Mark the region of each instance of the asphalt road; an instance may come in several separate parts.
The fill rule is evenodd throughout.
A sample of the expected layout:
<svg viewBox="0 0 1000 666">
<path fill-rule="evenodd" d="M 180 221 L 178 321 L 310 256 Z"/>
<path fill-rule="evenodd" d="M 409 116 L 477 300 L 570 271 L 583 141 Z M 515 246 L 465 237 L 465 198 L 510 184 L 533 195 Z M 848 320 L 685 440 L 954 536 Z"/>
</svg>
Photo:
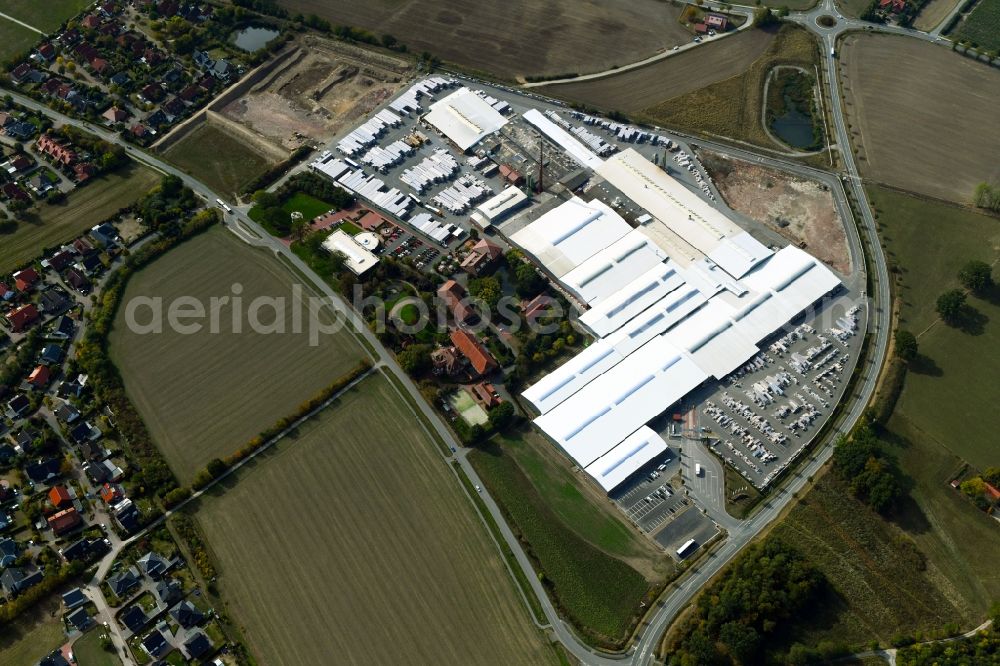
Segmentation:
<svg viewBox="0 0 1000 666">
<path fill-rule="evenodd" d="M 702 586 L 772 521 L 776 519 L 794 495 L 829 458 L 837 435 L 850 429 L 861 416 L 874 390 L 879 368 L 886 352 L 888 340 L 887 320 L 889 305 L 888 274 L 881 249 L 877 242 L 872 245 L 868 258 L 874 271 L 873 280 L 876 287 L 869 323 L 873 343 L 867 364 L 858 370 L 864 377 L 850 410 L 817 453 L 772 496 L 758 513 L 729 531 L 729 537 L 709 558 L 695 567 L 657 603 L 657 607 L 640 630 L 633 648 L 627 655 L 610 655 L 592 650 L 560 619 L 519 543 L 507 525 L 495 502 L 483 488 L 482 497 L 538 598 L 556 638 L 582 663 L 598 665 L 651 663 L 663 632 L 681 609 L 695 596 Z M 226 218 L 226 225 L 244 241 L 271 250 L 309 279 L 316 290 L 328 298 L 331 306 L 353 324 L 357 335 L 363 337 L 373 351 L 373 362 L 394 376 L 446 444 L 460 451 L 454 458 L 474 484 L 483 485 L 451 432 L 424 400 L 415 386 L 360 318 L 337 294 L 286 246 L 268 234 L 242 211 L 235 209 Z M 110 142 L 125 146 L 130 157 L 160 172 L 175 175 L 211 205 L 219 196 L 199 180 L 145 152 L 127 144 L 115 133 L 104 128 L 70 118 L 16 92 L 0 89 L 0 93 L 10 94 L 18 103 L 43 113 L 59 122 L 83 128 Z M 826 57 L 835 129 L 848 176 L 846 183 L 861 208 L 861 222 L 869 237 L 875 240 L 875 226 L 852 154 L 841 106 L 835 59 Z M 727 154 L 821 179 L 830 186 L 844 220 L 852 220 L 840 181 L 828 173 L 721 144 L 690 137 L 693 142 Z M 856 229 L 848 223 L 852 261 L 859 259 L 864 252 Z M 124 543 L 117 545 L 101 564 L 99 571 L 105 572 Z M 821 33 L 827 55 L 838 33 Z"/>
</svg>

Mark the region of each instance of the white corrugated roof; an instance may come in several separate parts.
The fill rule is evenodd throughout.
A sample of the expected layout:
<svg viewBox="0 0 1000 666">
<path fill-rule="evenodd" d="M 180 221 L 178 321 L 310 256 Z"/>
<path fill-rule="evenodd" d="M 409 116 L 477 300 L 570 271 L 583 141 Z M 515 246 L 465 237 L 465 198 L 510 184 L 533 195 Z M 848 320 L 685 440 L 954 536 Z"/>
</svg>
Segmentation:
<svg viewBox="0 0 1000 666">
<path fill-rule="evenodd" d="M 444 134 L 463 151 L 468 149 L 490 134 L 498 130 L 507 123 L 507 119 L 471 90 L 463 87 L 431 105 L 429 113 L 423 118 Z"/>
<path fill-rule="evenodd" d="M 338 229 L 331 234 L 321 245 L 330 252 L 341 252 L 346 258 L 346 266 L 357 275 L 361 275 L 378 264 L 378 257 L 357 243 L 352 236 L 343 231 Z"/>
<path fill-rule="evenodd" d="M 623 359 L 623 355 L 617 352 L 608 342 L 600 340 L 592 344 L 568 361 L 533 385 L 522 394 L 540 413 L 544 414 L 584 387 L 588 383 L 605 372 Z"/>
<path fill-rule="evenodd" d="M 601 338 L 609 335 L 652 306 L 667 295 L 686 283 L 676 265 L 669 261 L 655 265 L 618 292 L 604 299 L 579 317 L 581 322 Z"/>
<path fill-rule="evenodd" d="M 556 277 L 561 277 L 631 231 L 629 224 L 607 205 L 598 200 L 587 202 L 574 197 L 550 211 L 510 237 L 516 244 L 532 255 Z"/>
<path fill-rule="evenodd" d="M 667 445 L 657 433 L 647 426 L 644 426 L 585 468 L 585 471 L 593 477 L 605 490 L 609 492 L 646 464 L 667 450 Z"/>
<path fill-rule="evenodd" d="M 596 170 L 603 164 L 603 160 L 586 147 L 582 142 L 547 118 L 542 113 L 535 109 L 531 109 L 523 114 L 524 119 L 540 130 L 549 138 L 565 150 L 567 154 L 584 167 Z"/>
<path fill-rule="evenodd" d="M 750 236 L 721 212 L 677 181 L 636 151 L 630 148 L 606 160 L 596 171 L 610 183 L 655 218 L 649 225 L 663 224 L 699 252 L 709 257 L 735 278 L 740 278 L 770 255 L 771 251 Z M 656 233 L 649 234 L 656 241 Z"/>
<path fill-rule="evenodd" d="M 575 269 L 562 276 L 561 282 L 582 300 L 593 305 L 619 292 L 650 269 L 662 264 L 667 255 L 638 230 L 633 230 L 593 256 Z"/>
</svg>

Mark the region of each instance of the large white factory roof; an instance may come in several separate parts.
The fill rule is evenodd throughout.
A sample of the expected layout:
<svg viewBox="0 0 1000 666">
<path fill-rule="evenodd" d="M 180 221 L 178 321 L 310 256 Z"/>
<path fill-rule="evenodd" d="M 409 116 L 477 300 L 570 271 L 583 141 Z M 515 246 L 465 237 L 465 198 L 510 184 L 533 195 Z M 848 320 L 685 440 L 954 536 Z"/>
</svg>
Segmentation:
<svg viewBox="0 0 1000 666">
<path fill-rule="evenodd" d="M 640 231 L 634 229 L 606 248 L 596 253 L 576 268 L 562 276 L 561 281 L 582 300 L 592 305 L 616 294 L 650 269 L 659 265 L 667 258 L 665 253 L 661 250 Z"/>
<path fill-rule="evenodd" d="M 507 119 L 472 90 L 463 87 L 431 105 L 429 113 L 425 116 L 425 120 L 438 129 L 464 152 L 490 134 L 498 130 L 507 123 Z"/>
<path fill-rule="evenodd" d="M 596 199 L 590 202 L 574 197 L 568 201 L 549 211 L 511 237 L 516 244 L 532 255 L 556 277 L 561 277 L 630 232 L 632 227 L 606 204 Z"/>
<path fill-rule="evenodd" d="M 604 161 L 596 171 L 616 188 L 655 218 L 654 224 L 663 224 L 683 240 L 736 278 L 740 278 L 771 254 L 770 250 L 750 236 L 721 212 L 682 185 L 631 147 Z M 655 228 L 648 231 L 655 241 Z"/>
<path fill-rule="evenodd" d="M 608 493 L 644 465 L 667 450 L 667 445 L 657 433 L 647 426 L 643 426 L 612 449 L 592 463 L 585 469 Z"/>
<path fill-rule="evenodd" d="M 528 202 L 528 195 L 518 187 L 510 186 L 482 203 L 471 216 L 477 222 L 484 227 L 499 221 Z"/>
<path fill-rule="evenodd" d="M 656 264 L 642 275 L 614 294 L 605 299 L 580 316 L 580 321 L 598 336 L 608 336 L 686 282 L 673 262 Z"/>
<path fill-rule="evenodd" d="M 586 467 L 702 383 L 708 377 L 692 360 L 685 356 L 662 336 L 658 336 L 590 382 L 570 398 L 536 419 L 535 423 L 557 442 L 582 467 Z"/>
<path fill-rule="evenodd" d="M 521 394 L 538 410 L 544 414 L 577 392 L 593 380 L 621 361 L 625 357 L 616 351 L 608 341 L 598 340 L 526 390 Z"/>
</svg>

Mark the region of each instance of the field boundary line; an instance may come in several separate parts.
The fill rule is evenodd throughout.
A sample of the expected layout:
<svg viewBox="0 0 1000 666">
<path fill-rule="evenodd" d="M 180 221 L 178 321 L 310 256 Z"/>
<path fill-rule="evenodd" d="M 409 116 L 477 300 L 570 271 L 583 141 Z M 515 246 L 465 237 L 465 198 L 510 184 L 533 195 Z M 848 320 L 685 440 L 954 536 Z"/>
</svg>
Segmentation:
<svg viewBox="0 0 1000 666">
<path fill-rule="evenodd" d="M 43 36 L 47 36 L 48 34 L 35 27 L 9 15 L 4 13 L 0 13 L 0 18 L 2 18 L 10 21 Z"/>
</svg>

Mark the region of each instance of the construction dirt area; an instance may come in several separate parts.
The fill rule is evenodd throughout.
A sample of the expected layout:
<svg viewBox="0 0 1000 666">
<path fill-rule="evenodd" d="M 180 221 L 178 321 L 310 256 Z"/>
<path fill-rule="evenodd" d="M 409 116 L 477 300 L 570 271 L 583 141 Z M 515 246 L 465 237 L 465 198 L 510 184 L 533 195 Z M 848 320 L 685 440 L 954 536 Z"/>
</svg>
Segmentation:
<svg viewBox="0 0 1000 666">
<path fill-rule="evenodd" d="M 699 156 L 726 202 L 731 208 L 767 226 L 797 245 L 804 248 L 843 276 L 850 273 L 850 260 L 845 230 L 836 209 L 832 194 L 824 184 L 781 171 L 724 156 L 710 151 L 700 151 Z"/>
<path fill-rule="evenodd" d="M 413 72 L 411 62 L 367 51 L 342 43 L 306 36 L 299 43 L 298 51 L 241 97 L 220 110 L 224 116 L 247 127 L 263 137 L 289 150 L 308 142 L 325 143 L 348 125 L 368 114 L 379 105 L 394 95 Z"/>
</svg>

